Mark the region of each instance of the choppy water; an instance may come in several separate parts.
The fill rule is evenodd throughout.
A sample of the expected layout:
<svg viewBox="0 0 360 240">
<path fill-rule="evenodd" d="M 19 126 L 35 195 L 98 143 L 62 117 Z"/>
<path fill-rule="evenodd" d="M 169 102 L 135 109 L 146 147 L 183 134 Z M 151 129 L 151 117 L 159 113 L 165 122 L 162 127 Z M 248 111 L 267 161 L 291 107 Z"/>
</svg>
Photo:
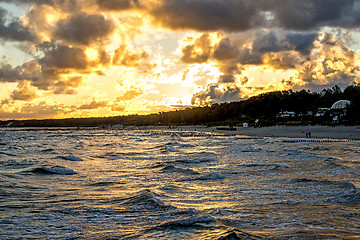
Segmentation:
<svg viewBox="0 0 360 240">
<path fill-rule="evenodd" d="M 358 239 L 360 232 L 360 145 L 358 141 L 329 143 L 288 143 L 279 138 L 243 138 L 235 136 L 171 136 L 142 131 L 104 130 L 72 130 L 12 131 L 2 129 L 0 135 L 0 239 L 7 239 Z"/>
</svg>

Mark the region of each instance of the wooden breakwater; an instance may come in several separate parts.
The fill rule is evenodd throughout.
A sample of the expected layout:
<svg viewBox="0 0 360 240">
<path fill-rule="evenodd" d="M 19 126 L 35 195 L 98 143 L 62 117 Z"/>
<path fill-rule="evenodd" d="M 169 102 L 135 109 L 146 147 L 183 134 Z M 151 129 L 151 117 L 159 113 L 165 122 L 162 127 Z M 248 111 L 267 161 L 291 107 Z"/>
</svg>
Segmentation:
<svg viewBox="0 0 360 240">
<path fill-rule="evenodd" d="M 148 130 L 146 131 L 153 135 L 165 135 L 172 136 L 191 137 L 205 137 L 224 136 L 234 136 L 237 134 L 231 134 L 214 132 L 196 131 L 174 131 L 156 130 Z"/>
<path fill-rule="evenodd" d="M 285 139 L 287 140 L 282 140 L 282 142 L 287 143 L 311 143 L 309 142 L 318 143 L 325 143 L 348 142 L 358 141 L 360 140 L 350 139 Z"/>
</svg>

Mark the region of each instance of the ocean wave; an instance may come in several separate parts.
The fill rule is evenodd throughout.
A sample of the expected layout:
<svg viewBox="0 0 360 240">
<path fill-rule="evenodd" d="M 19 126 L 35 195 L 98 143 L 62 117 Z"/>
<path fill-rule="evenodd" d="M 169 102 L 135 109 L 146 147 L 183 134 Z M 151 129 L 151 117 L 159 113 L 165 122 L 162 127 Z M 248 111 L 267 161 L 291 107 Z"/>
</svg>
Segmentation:
<svg viewBox="0 0 360 240">
<path fill-rule="evenodd" d="M 84 160 L 79 157 L 71 155 L 72 156 L 60 156 L 58 157 L 64 160 L 73 161 L 82 161 Z"/>
<path fill-rule="evenodd" d="M 167 146 L 173 145 L 175 143 L 169 142 L 168 143 L 164 143 L 151 147 L 146 148 L 149 150 L 154 150 L 161 149 Z"/>
<path fill-rule="evenodd" d="M 262 237 L 258 236 L 241 231 L 237 229 L 232 229 L 234 230 L 229 231 L 224 234 L 226 236 L 222 236 L 217 239 L 220 240 L 238 240 L 245 239 L 250 240 L 265 239 Z"/>
<path fill-rule="evenodd" d="M 162 150 L 162 152 L 179 152 L 179 150 L 172 146 L 165 146 Z"/>
<path fill-rule="evenodd" d="M 180 228 L 187 227 L 192 227 L 196 226 L 207 227 L 208 224 L 215 223 L 216 221 L 216 219 L 214 217 L 210 216 L 199 216 L 195 217 L 192 217 L 175 220 L 169 221 L 162 224 L 157 227 L 161 228 L 176 227 L 182 227 Z"/>
<path fill-rule="evenodd" d="M 337 175 L 339 176 L 347 174 L 354 175 L 360 175 L 360 169 L 349 169 L 342 167 L 343 168 L 339 170 L 325 171 L 319 172 L 314 175 Z"/>
<path fill-rule="evenodd" d="M 355 185 L 353 183 L 346 181 L 340 181 L 322 180 L 317 180 L 306 178 L 299 178 L 295 179 L 291 179 L 290 182 L 291 183 L 295 184 L 304 183 L 313 185 L 328 186 L 335 187 L 343 189 L 356 189 Z"/>
<path fill-rule="evenodd" d="M 170 162 L 177 163 L 194 164 L 196 164 L 205 163 L 217 161 L 217 159 L 215 158 L 198 158 L 194 159 L 180 159 L 173 161 Z"/>
<path fill-rule="evenodd" d="M 62 166 L 55 166 L 51 167 L 42 167 L 36 168 L 30 171 L 31 172 L 37 174 L 49 174 L 66 175 L 73 175 L 78 173 L 73 170 Z"/>
<path fill-rule="evenodd" d="M 162 186 L 156 189 L 162 192 L 173 193 L 182 193 L 184 189 L 182 187 L 170 184 L 168 185 Z"/>
<path fill-rule="evenodd" d="M 115 152 L 108 152 L 101 155 L 96 155 L 93 157 L 97 158 L 113 160 L 117 160 L 121 158 L 131 157 L 136 156 L 142 154 L 139 152 L 121 152 L 123 153 Z"/>
<path fill-rule="evenodd" d="M 174 142 L 170 142 L 168 143 L 157 145 L 153 147 L 147 148 L 148 150 L 155 151 L 159 151 L 163 153 L 174 152 L 179 152 L 181 151 L 177 148 L 182 148 L 181 144 L 179 145 L 178 143 Z"/>
<path fill-rule="evenodd" d="M 195 178 L 184 178 L 177 180 L 180 181 L 201 181 L 216 180 L 220 180 L 225 178 L 226 177 L 222 174 L 218 173 L 208 173 L 206 174 L 205 174 Z"/>
<path fill-rule="evenodd" d="M 275 170 L 283 168 L 289 168 L 289 166 L 288 165 L 272 164 L 241 164 L 243 165 L 239 165 L 239 167 L 248 168 L 252 168 L 268 170 Z"/>
<path fill-rule="evenodd" d="M 103 181 L 105 182 L 98 182 L 90 184 L 87 186 L 96 187 L 106 187 L 115 185 L 120 184 L 126 184 L 122 182 L 121 182 Z"/>
<path fill-rule="evenodd" d="M 5 155 L 8 156 L 15 157 L 18 155 L 13 154 L 0 151 L 0 155 Z"/>
<path fill-rule="evenodd" d="M 329 202 L 333 203 L 335 202 L 343 204 L 360 204 L 360 190 L 358 189 L 352 189 L 354 190 L 349 190 L 339 194 L 337 196 L 333 196 L 326 199 L 325 202 Z"/>
<path fill-rule="evenodd" d="M 130 206 L 132 210 L 141 210 L 139 211 L 146 210 L 164 210 L 175 209 L 177 208 L 170 205 L 165 204 L 161 199 L 156 197 L 154 193 L 150 190 L 146 189 L 139 192 L 128 198 L 122 199 L 121 204 Z"/>
<path fill-rule="evenodd" d="M 191 169 L 182 169 L 184 168 L 177 167 L 173 165 L 168 165 L 166 166 L 161 169 L 161 172 L 165 173 L 166 172 L 174 172 L 186 174 L 199 174 L 199 173 Z"/>
<path fill-rule="evenodd" d="M 258 147 L 248 147 L 250 148 L 241 150 L 241 152 L 246 153 L 258 152 L 262 151 L 262 149 Z"/>
<path fill-rule="evenodd" d="M 55 149 L 49 148 L 48 149 L 44 149 L 40 151 L 42 152 L 51 152 L 55 151 Z"/>
</svg>

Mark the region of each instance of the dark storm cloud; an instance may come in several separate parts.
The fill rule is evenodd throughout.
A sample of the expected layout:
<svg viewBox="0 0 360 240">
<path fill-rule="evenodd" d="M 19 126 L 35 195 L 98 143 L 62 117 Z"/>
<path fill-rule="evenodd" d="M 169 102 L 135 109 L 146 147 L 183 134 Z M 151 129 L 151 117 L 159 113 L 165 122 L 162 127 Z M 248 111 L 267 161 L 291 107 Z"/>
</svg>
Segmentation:
<svg viewBox="0 0 360 240">
<path fill-rule="evenodd" d="M 9 64 L 4 62 L 0 63 L 0 82 L 17 82 L 22 80 L 26 80 L 37 81 L 40 77 L 40 71 L 36 62 L 37 61 L 29 61 L 31 62 L 26 62 L 20 66 L 14 67 Z"/>
<path fill-rule="evenodd" d="M 164 0 L 161 5 L 151 10 L 151 13 L 155 18 L 158 21 L 164 26 L 175 29 L 182 29 L 211 30 L 232 30 L 243 31 L 251 28 L 251 23 L 253 19 L 257 14 L 257 10 L 255 5 L 250 3 L 250 1 L 240 0 L 219 1 L 209 0 L 210 1 L 202 0 Z"/>
<path fill-rule="evenodd" d="M 360 27 L 359 16 L 359 2 L 356 0 L 286 0 L 281 2 L 281 4 L 274 4 L 274 6 L 271 10 L 274 14 L 279 26 L 288 29 L 303 30 L 314 29 L 325 26 L 342 27 Z"/>
<path fill-rule="evenodd" d="M 135 8 L 139 8 L 140 6 L 140 4 L 138 0 L 96 0 L 96 2 L 100 9 L 107 10 L 116 11 L 121 10 L 125 10 Z"/>
<path fill-rule="evenodd" d="M 359 14 L 360 7 L 357 0 L 271 0 L 254 0 L 250 1 L 240 0 L 219 1 L 209 0 L 189 0 L 185 1 L 181 0 L 165 0 L 160 4 L 149 12 L 163 25 L 175 29 L 192 29 L 204 31 L 224 30 L 229 31 L 243 31 L 258 27 L 278 27 L 289 30 L 306 30 L 315 29 L 326 26 L 351 28 L 360 26 L 360 18 Z"/>
<path fill-rule="evenodd" d="M 237 86 L 234 84 L 228 84 L 223 88 L 218 84 L 209 84 L 208 86 L 207 84 L 207 89 L 201 92 L 194 94 L 191 101 L 192 105 L 196 104 L 201 105 L 203 105 L 215 103 L 226 102 L 236 101 L 240 99 L 241 99 L 241 89 Z"/>
<path fill-rule="evenodd" d="M 89 67 L 89 63 L 86 55 L 83 50 L 84 49 L 51 43 L 41 44 L 42 49 L 44 53 L 44 57 L 39 60 L 39 63 L 46 69 L 71 69 L 84 70 Z"/>
<path fill-rule="evenodd" d="M 87 6 L 86 3 L 88 1 L 82 0 L 0 0 L 0 3 L 3 2 L 11 3 L 21 5 L 47 5 L 55 8 L 56 9 L 65 11 L 70 12 L 79 11 L 82 7 Z"/>
<path fill-rule="evenodd" d="M 270 28 L 277 27 L 288 30 L 306 30 L 317 29 L 328 26 L 333 27 L 357 28 L 360 27 L 360 5 L 358 0 L 250 0 L 229 0 L 225 1 L 217 0 L 164 0 L 152 1 L 130 0 L 90 0 L 90 1 L 78 0 L 0 0 L 0 2 L 5 2 L 23 4 L 35 4 L 39 5 L 44 4 L 69 12 L 75 12 L 87 8 L 92 8 L 95 4 L 100 10 L 111 11 L 118 11 L 134 9 L 139 9 L 153 16 L 155 22 L 172 29 L 192 29 L 202 31 L 214 31 L 218 30 L 233 31 L 245 31 L 259 27 Z"/>
<path fill-rule="evenodd" d="M 268 52 L 293 51 L 292 50 L 308 55 L 313 48 L 313 44 L 319 34 L 315 33 L 299 33 L 295 32 L 281 33 L 277 31 L 271 31 L 268 33 L 260 31 L 253 42 L 252 49 L 255 52 L 263 53 Z"/>
<path fill-rule="evenodd" d="M 74 43 L 78 44 L 89 45 L 94 42 L 98 42 L 104 39 L 115 30 L 115 26 L 113 22 L 107 19 L 102 15 L 80 13 L 78 14 L 72 15 L 67 19 L 58 23 L 53 37 L 57 39 L 62 39 L 70 43 Z"/>
<path fill-rule="evenodd" d="M 293 33 L 288 33 L 283 40 L 283 44 L 287 45 L 289 51 L 290 50 L 294 50 L 306 55 L 310 54 L 311 51 L 314 45 L 314 41 L 318 38 L 318 33 L 297 33 L 291 32 Z"/>
<path fill-rule="evenodd" d="M 1 63 L 0 66 L 0 82 L 17 82 L 17 81 L 26 79 L 26 77 L 24 76 L 19 68 L 14 68 L 9 64 L 5 63 Z"/>
<path fill-rule="evenodd" d="M 239 48 L 228 38 L 223 38 L 217 47 L 214 52 L 214 58 L 218 60 L 223 60 L 236 59 L 239 54 Z"/>
<path fill-rule="evenodd" d="M 24 42 L 26 41 L 31 42 L 35 42 L 39 41 L 37 35 L 28 28 L 23 26 L 23 25 L 19 19 L 13 19 L 9 21 L 8 22 L 7 17 L 8 11 L 0 7 L 0 39 L 1 39 L 5 41 L 12 41 Z"/>
</svg>

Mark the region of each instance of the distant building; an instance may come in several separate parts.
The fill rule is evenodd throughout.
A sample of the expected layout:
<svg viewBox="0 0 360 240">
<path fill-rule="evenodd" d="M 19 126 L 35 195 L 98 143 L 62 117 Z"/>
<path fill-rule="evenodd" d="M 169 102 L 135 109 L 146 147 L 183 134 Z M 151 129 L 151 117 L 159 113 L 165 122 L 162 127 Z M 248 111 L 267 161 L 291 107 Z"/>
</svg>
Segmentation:
<svg viewBox="0 0 360 240">
<path fill-rule="evenodd" d="M 342 110 L 347 108 L 347 107 L 351 105 L 351 102 L 347 100 L 340 100 L 336 102 L 335 102 L 330 109 L 333 110 Z"/>
<path fill-rule="evenodd" d="M 318 108 L 315 115 L 317 117 L 321 117 L 325 116 L 325 115 L 329 110 L 329 108 Z"/>
<path fill-rule="evenodd" d="M 289 111 L 281 111 L 283 112 L 279 112 L 278 117 L 283 118 L 295 117 L 295 112 Z"/>
<path fill-rule="evenodd" d="M 336 101 L 331 107 L 332 108 L 318 108 L 315 115 L 317 117 L 322 117 L 326 115 L 329 116 L 335 116 L 337 115 L 341 117 L 346 115 L 346 108 L 351 105 L 351 102 L 347 100 L 338 100 L 340 101 Z"/>
<path fill-rule="evenodd" d="M 345 116 L 346 116 L 347 108 L 347 107 L 351 105 L 351 102 L 347 100 L 340 100 L 336 102 L 335 102 L 329 110 L 330 114 L 330 116 L 337 116 L 341 118 Z"/>
</svg>

